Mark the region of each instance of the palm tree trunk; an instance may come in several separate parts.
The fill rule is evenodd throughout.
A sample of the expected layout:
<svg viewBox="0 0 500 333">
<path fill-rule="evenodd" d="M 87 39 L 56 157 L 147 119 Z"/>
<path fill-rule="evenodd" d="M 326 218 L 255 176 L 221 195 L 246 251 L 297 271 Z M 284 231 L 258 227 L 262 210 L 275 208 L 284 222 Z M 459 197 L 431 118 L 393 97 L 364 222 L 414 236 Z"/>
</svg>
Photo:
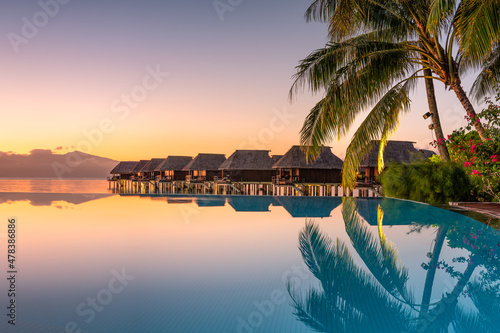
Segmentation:
<svg viewBox="0 0 500 333">
<path fill-rule="evenodd" d="M 431 117 L 434 128 L 436 139 L 438 140 L 438 151 L 442 161 L 445 162 L 450 162 L 450 156 L 447 148 L 443 141 L 445 141 L 442 128 L 440 121 L 435 94 L 434 87 L 434 83 L 432 78 L 430 78 L 432 75 L 431 69 L 425 68 L 424 71 L 425 81 L 429 110 L 432 115 Z M 443 144 L 439 144 L 441 142 Z"/>
<path fill-rule="evenodd" d="M 450 85 L 451 89 L 453 89 L 457 96 L 459 100 L 465 109 L 469 117 L 472 118 L 476 117 L 476 113 L 474 109 L 460 83 L 461 82 L 457 82 Z M 487 141 L 487 135 L 485 129 L 479 121 L 474 121 L 473 124 L 480 137 L 482 141 Z"/>
<path fill-rule="evenodd" d="M 440 225 L 436 236 L 436 241 L 432 253 L 432 258 L 427 271 L 423 294 L 421 304 L 420 318 L 425 317 L 422 315 L 427 314 L 429 308 L 433 285 L 441 250 L 445 240 L 448 229 L 448 225 L 444 224 Z"/>
</svg>

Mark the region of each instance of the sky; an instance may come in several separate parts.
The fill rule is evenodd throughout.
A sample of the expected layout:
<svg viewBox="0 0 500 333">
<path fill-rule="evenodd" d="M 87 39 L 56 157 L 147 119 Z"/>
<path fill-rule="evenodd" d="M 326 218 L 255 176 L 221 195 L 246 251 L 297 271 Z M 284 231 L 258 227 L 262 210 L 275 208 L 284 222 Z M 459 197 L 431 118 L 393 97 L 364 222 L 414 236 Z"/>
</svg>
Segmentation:
<svg viewBox="0 0 500 333">
<path fill-rule="evenodd" d="M 273 154 L 283 154 L 293 145 L 299 143 L 299 133 L 306 115 L 322 95 L 304 91 L 291 103 L 288 98 L 295 66 L 313 50 L 323 47 L 327 41 L 327 28 L 325 24 L 304 22 L 304 13 L 311 1 L 211 0 L 174 1 L 148 0 L 97 1 L 93 0 L 28 0 L 3 4 L 0 13 L 1 95 L 2 129 L 0 133 L 0 151 L 27 154 L 34 149 L 47 149 L 62 153 L 74 150 L 118 160 L 135 160 L 165 157 L 169 155 L 195 155 L 201 152 L 230 154 L 236 149 L 268 149 Z M 412 97 L 411 112 L 402 118 L 399 129 L 390 139 L 415 141 L 418 148 L 428 148 L 433 138 L 429 129 L 430 119 L 424 120 L 421 116 L 428 111 L 422 83 Z M 464 111 L 453 92 L 445 91 L 443 84 L 436 83 L 439 107 L 445 134 L 464 124 Z M 343 159 L 352 131 L 345 137 L 328 143 L 334 153 Z M 463 82 L 465 89 L 469 88 L 472 80 L 468 77 Z"/>
</svg>

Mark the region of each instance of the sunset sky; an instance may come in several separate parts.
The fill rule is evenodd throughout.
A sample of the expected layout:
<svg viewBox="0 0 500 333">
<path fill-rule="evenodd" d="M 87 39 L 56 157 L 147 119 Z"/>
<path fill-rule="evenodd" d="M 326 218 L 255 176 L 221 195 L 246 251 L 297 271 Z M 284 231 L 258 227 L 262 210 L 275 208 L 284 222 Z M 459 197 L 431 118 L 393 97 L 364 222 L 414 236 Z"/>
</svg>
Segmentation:
<svg viewBox="0 0 500 333">
<path fill-rule="evenodd" d="M 299 60 L 326 43 L 327 26 L 317 23 L 306 23 L 302 15 L 311 1 L 248 1 L 244 0 L 196 1 L 124 0 L 118 1 L 72 0 L 13 1 L 2 7 L 0 25 L 2 40 L 0 44 L 2 77 L 0 106 L 3 116 L 0 137 L 0 151 L 26 154 L 35 149 L 49 149 L 63 153 L 75 149 L 118 160 L 134 160 L 173 155 L 195 155 L 200 152 L 224 153 L 227 157 L 237 148 L 270 149 L 272 154 L 282 154 L 299 141 L 299 132 L 305 116 L 321 95 L 313 96 L 307 91 L 291 104 L 288 99 L 291 77 Z M 421 117 L 428 110 L 424 93 L 413 95 L 412 112 L 403 118 L 399 130 L 393 139 L 416 141 L 419 148 L 427 148 L 433 136 L 427 127 L 431 122 Z M 453 92 L 445 92 L 441 83 L 436 85 L 438 92 L 438 104 L 446 134 L 464 123 L 464 112 Z M 330 142 L 333 152 L 343 158 L 350 136 L 339 141 Z M 225 5 L 226 11 L 214 8 L 216 3 Z M 470 78 L 463 81 L 467 91 L 471 83 Z M 44 4 L 50 15 L 44 14 L 40 3 Z"/>
</svg>

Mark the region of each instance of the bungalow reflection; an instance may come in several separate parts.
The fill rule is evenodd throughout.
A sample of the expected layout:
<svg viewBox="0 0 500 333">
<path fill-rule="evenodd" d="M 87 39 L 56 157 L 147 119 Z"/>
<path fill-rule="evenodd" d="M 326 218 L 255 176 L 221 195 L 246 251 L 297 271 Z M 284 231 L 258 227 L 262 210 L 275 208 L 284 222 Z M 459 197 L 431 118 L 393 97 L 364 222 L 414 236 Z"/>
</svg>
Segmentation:
<svg viewBox="0 0 500 333">
<path fill-rule="evenodd" d="M 500 332 L 500 270 L 498 240 L 498 233 L 482 224 L 441 221 L 429 224 L 428 218 L 420 211 L 420 217 L 409 216 L 413 224 L 412 232 L 431 227 L 437 229 L 432 251 L 426 254 L 430 261 L 421 265 L 426 274 L 422 296 L 416 295 L 409 283 L 410 271 L 399 259 L 399 251 L 384 233 L 384 221 L 389 218 L 379 201 L 362 201 L 359 208 L 355 198 L 344 198 L 342 212 L 346 230 L 355 251 L 365 265 L 366 269 L 356 263 L 347 245 L 340 239 L 333 240 L 322 230 L 317 222 L 307 221 L 299 236 L 299 247 L 303 260 L 320 285 L 316 288 L 311 286 L 308 290 L 299 290 L 290 280 L 287 285 L 297 319 L 313 330 L 322 332 Z M 436 281 L 436 270 L 441 270 L 440 277 L 449 281 L 450 289 L 438 290 L 439 300 L 431 302 L 431 294 Z M 460 255 L 459 249 L 467 249 L 469 256 L 457 255 L 449 262 L 439 257 L 446 243 L 448 248 Z M 373 224 L 375 217 L 378 231 L 375 235 L 369 231 L 369 224 Z M 385 206 L 390 210 L 402 202 L 386 201 Z M 462 271 L 454 266 L 466 263 L 466 269 Z"/>
</svg>

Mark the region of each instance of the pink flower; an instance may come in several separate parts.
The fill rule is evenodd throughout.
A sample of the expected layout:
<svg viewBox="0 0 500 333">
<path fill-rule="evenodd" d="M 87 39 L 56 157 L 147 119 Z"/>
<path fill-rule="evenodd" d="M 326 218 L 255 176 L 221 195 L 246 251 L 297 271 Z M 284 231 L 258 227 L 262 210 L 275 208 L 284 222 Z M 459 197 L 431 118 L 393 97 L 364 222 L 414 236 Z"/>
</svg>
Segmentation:
<svg viewBox="0 0 500 333">
<path fill-rule="evenodd" d="M 482 176 L 482 174 L 477 170 L 473 170 L 471 174 L 471 175 L 475 175 Z"/>
<path fill-rule="evenodd" d="M 492 162 L 494 163 L 499 161 L 498 156 L 499 155 L 492 155 L 491 158 Z"/>
<path fill-rule="evenodd" d="M 474 144 L 472 144 L 471 149 L 471 153 L 475 153 L 474 152 L 476 145 Z"/>
<path fill-rule="evenodd" d="M 472 163 L 467 161 L 464 162 L 464 167 L 471 167 L 472 165 Z"/>
</svg>

